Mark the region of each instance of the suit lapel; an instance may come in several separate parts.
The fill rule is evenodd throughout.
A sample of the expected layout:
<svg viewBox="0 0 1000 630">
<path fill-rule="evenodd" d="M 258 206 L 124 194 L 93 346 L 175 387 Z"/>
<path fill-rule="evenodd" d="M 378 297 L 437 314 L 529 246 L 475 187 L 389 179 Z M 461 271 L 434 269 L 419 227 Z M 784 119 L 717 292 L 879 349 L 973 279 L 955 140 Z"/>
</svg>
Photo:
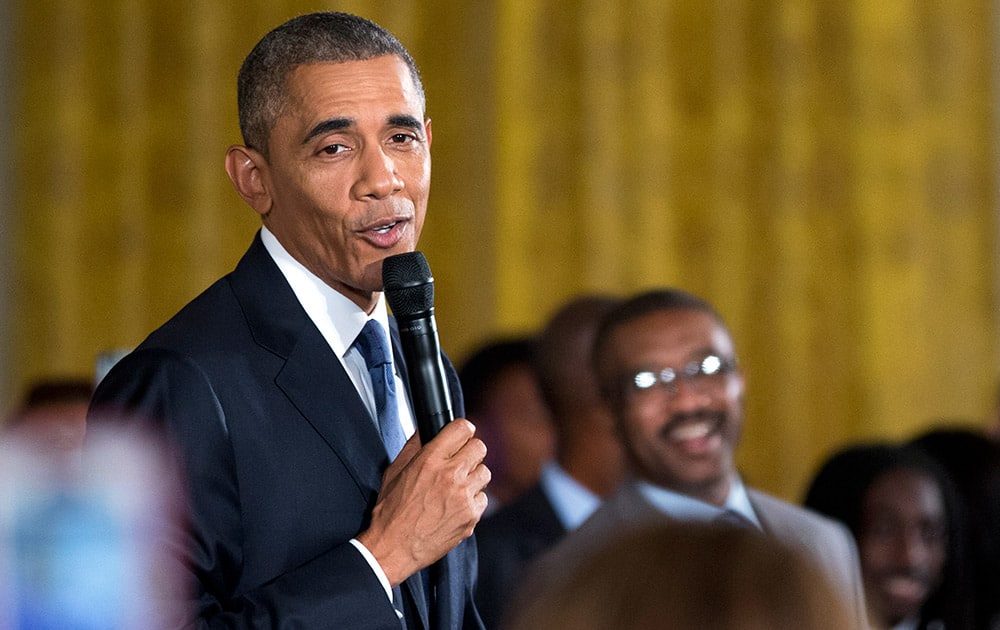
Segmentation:
<svg viewBox="0 0 1000 630">
<path fill-rule="evenodd" d="M 277 385 L 322 438 L 355 474 L 355 478 L 363 489 L 377 491 L 381 484 L 382 473 L 388 464 L 388 459 L 380 436 L 353 383 L 320 334 L 316 331 L 318 339 L 310 340 L 306 334 L 288 356 L 284 367 L 274 380 Z"/>
<path fill-rule="evenodd" d="M 388 461 L 380 436 L 352 382 L 340 362 L 302 308 L 286 280 L 265 249 L 258 233 L 249 249 L 234 271 L 228 277 L 233 290 L 243 309 L 254 340 L 262 347 L 285 360 L 284 366 L 275 376 L 275 383 L 305 419 L 351 471 L 361 491 L 366 494 L 377 491 L 381 484 L 381 475 Z"/>
</svg>

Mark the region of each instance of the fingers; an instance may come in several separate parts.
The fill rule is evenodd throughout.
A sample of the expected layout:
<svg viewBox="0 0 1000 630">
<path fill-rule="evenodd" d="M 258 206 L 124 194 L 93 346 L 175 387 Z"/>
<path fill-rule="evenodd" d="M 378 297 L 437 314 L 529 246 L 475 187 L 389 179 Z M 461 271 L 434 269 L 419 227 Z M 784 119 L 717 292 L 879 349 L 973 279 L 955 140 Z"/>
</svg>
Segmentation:
<svg viewBox="0 0 1000 630">
<path fill-rule="evenodd" d="M 489 468 L 481 463 L 470 473 L 470 483 L 471 497 L 473 508 L 478 518 L 482 516 L 488 506 L 488 498 L 486 494 L 486 489 L 491 479 L 492 474 Z"/>
<path fill-rule="evenodd" d="M 426 445 L 421 444 L 419 436 L 416 432 L 408 439 L 403 448 L 384 473 L 383 480 L 384 485 L 390 484 L 414 459 L 419 458 L 423 461 L 438 459 L 442 459 L 448 462 L 454 472 L 454 480 L 460 482 L 470 475 L 484 460 L 487 450 L 486 446 L 481 440 L 474 438 L 475 426 L 466 419 L 458 418 L 444 426 L 439 434 Z M 489 481 L 487 469 L 487 476 L 480 489 Z"/>
<path fill-rule="evenodd" d="M 437 435 L 429 442 L 425 445 L 428 449 L 441 453 L 447 457 L 451 457 L 461 449 L 468 441 L 474 437 L 475 431 L 475 426 L 470 422 L 463 418 L 457 418 L 446 424 Z"/>
</svg>

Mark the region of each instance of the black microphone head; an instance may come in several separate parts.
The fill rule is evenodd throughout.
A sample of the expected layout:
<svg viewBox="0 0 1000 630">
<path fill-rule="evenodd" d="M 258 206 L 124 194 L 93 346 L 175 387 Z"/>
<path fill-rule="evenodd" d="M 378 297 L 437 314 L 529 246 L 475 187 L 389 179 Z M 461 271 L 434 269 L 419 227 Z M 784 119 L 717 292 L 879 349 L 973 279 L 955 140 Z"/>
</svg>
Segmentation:
<svg viewBox="0 0 1000 630">
<path fill-rule="evenodd" d="M 396 318 L 405 318 L 425 315 L 433 310 L 434 298 L 434 280 L 425 257 L 421 252 L 416 251 L 386 257 L 383 262 L 382 272 L 383 288 L 389 305 Z"/>
</svg>

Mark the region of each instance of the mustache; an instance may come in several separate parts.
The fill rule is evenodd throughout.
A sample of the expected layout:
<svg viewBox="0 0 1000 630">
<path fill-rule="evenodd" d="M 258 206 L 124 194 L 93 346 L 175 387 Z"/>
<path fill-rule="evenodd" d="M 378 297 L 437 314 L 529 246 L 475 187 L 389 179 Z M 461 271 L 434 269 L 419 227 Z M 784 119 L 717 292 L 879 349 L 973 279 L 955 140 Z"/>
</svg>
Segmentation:
<svg viewBox="0 0 1000 630">
<path fill-rule="evenodd" d="M 679 412 L 671 415 L 669 421 L 662 426 L 658 434 L 664 438 L 668 437 L 674 429 L 681 425 L 696 422 L 711 422 L 717 427 L 722 425 L 725 421 L 726 417 L 726 413 L 722 411 L 701 410 L 693 412 Z"/>
</svg>

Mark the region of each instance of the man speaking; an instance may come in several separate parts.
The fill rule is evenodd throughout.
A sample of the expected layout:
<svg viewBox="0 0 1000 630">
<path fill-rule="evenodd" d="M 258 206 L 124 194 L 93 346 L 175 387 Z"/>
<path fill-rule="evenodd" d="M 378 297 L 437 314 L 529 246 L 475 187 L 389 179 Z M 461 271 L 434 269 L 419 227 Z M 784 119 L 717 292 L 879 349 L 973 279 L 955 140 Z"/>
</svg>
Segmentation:
<svg viewBox="0 0 1000 630">
<path fill-rule="evenodd" d="M 318 13 L 295 18 L 268 33 L 246 57 L 238 77 L 239 118 L 244 144 L 229 148 L 224 165 L 239 195 L 262 218 L 262 227 L 235 270 L 208 288 L 116 365 L 97 390 L 90 410 L 93 422 L 111 413 L 143 418 L 162 428 L 180 453 L 188 483 L 190 524 L 178 545 L 179 560 L 192 579 L 190 610 L 198 627 L 253 628 L 478 628 L 482 625 L 471 599 L 477 558 L 471 534 L 486 506 L 485 447 L 464 418 L 449 423 L 425 446 L 414 434 L 413 412 L 407 402 L 409 382 L 395 322 L 388 315 L 382 292 L 382 262 L 387 256 L 414 251 L 425 218 L 429 188 L 431 132 L 420 77 L 412 58 L 394 36 L 367 20 L 342 13 Z M 461 394 L 451 364 L 443 358 L 455 415 L 463 415 Z"/>
</svg>

